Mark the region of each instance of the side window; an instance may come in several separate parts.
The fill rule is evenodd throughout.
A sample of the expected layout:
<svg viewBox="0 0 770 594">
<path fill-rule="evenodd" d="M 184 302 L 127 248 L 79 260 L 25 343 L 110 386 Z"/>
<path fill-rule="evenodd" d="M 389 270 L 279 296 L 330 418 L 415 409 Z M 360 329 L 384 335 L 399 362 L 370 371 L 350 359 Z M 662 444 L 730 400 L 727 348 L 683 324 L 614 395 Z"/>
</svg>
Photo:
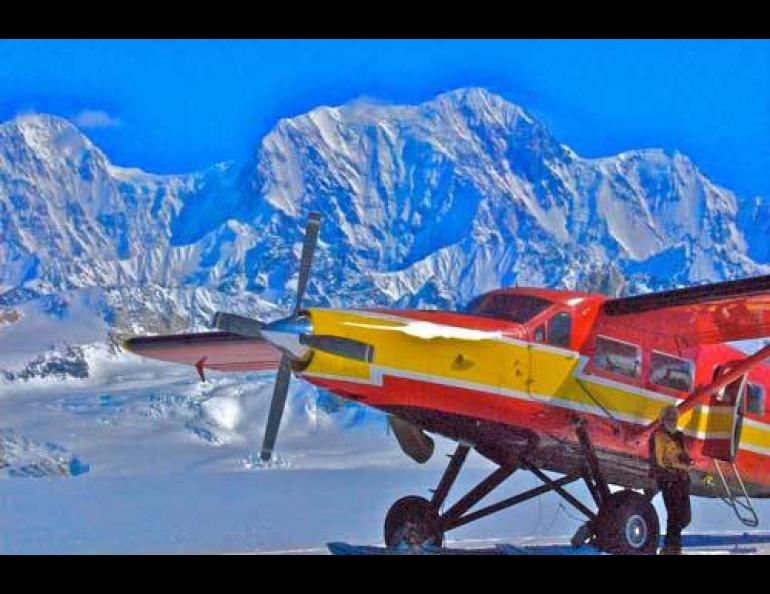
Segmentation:
<svg viewBox="0 0 770 594">
<path fill-rule="evenodd" d="M 561 312 L 552 317 L 548 323 L 548 343 L 552 345 L 563 347 L 568 347 L 570 343 L 571 331 L 571 318 L 569 314 L 565 312 Z"/>
<path fill-rule="evenodd" d="M 764 388 L 759 385 L 749 383 L 747 391 L 747 412 L 759 415 L 764 415 L 765 411 L 764 396 Z"/>
<path fill-rule="evenodd" d="M 593 365 L 597 368 L 634 379 L 639 378 L 641 367 L 641 356 L 639 347 L 631 344 L 622 342 L 599 336 L 596 340 L 596 349 L 593 361 Z"/>
<path fill-rule="evenodd" d="M 545 326 L 541 324 L 541 325 L 536 328 L 534 332 L 534 341 L 542 343 L 545 342 Z"/>
<path fill-rule="evenodd" d="M 653 351 L 650 358 L 650 366 L 649 379 L 650 383 L 660 386 L 686 392 L 692 391 L 693 387 L 693 366 L 690 361 L 661 353 Z"/>
</svg>

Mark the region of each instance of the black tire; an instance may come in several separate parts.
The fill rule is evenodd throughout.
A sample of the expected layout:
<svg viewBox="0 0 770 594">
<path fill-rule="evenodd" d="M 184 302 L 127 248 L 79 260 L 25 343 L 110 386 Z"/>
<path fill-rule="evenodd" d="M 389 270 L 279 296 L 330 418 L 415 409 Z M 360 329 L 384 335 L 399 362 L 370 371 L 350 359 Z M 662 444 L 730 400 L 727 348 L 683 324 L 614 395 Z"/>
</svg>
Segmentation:
<svg viewBox="0 0 770 594">
<path fill-rule="evenodd" d="M 630 490 L 623 490 L 612 494 L 599 511 L 596 520 L 596 544 L 602 550 L 615 554 L 634 555 L 655 554 L 657 547 L 660 533 L 659 520 L 656 512 L 650 501 L 641 494 Z"/>
<path fill-rule="evenodd" d="M 444 537 L 438 512 L 431 502 L 420 496 L 406 496 L 396 501 L 389 509 L 384 522 L 384 538 L 386 546 L 391 547 L 398 545 L 403 536 L 407 522 L 411 522 L 419 533 L 422 544 L 437 547 L 442 547 Z"/>
</svg>

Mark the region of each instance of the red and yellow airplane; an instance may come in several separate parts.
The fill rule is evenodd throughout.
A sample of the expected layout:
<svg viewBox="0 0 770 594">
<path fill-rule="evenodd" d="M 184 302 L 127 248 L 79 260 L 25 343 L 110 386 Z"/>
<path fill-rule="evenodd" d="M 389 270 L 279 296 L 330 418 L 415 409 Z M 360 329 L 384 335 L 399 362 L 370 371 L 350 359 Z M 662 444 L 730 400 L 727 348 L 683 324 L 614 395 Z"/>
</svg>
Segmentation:
<svg viewBox="0 0 770 594">
<path fill-rule="evenodd" d="M 215 314 L 216 332 L 131 338 L 124 343 L 129 351 L 148 357 L 196 366 L 203 380 L 204 371 L 278 370 L 262 451 L 263 461 L 272 455 L 292 373 L 337 395 L 385 411 L 401 448 L 418 463 L 428 461 L 434 448 L 431 432 L 459 442 L 431 499 L 408 495 L 394 503 L 385 519 L 385 543 L 395 546 L 406 526 L 419 532 L 424 541 L 440 546 L 447 531 L 548 492 L 556 492 L 588 518 L 573 539 L 574 544 L 592 541 L 605 550 L 622 553 L 654 553 L 660 524 L 651 500 L 657 491 L 649 467 L 649 443 L 661 409 L 672 404 L 678 407 L 688 449 L 693 459 L 693 495 L 722 498 L 746 525 L 758 524 L 750 497 L 770 497 L 770 368 L 762 364 L 770 355 L 770 344 L 750 356 L 724 343 L 770 336 L 770 276 L 746 279 L 618 299 L 588 293 L 517 287 L 492 291 L 474 299 L 463 312 L 327 309 L 301 307 L 320 224 L 320 215 L 311 213 L 301 256 L 296 305 L 291 316 L 268 324 L 233 314 Z M 500 467 L 444 512 L 442 507 L 471 448 Z M 469 510 L 519 468 L 534 472 L 543 485 L 475 511 Z M 596 509 L 580 501 L 564 487 L 584 480 Z"/>
</svg>

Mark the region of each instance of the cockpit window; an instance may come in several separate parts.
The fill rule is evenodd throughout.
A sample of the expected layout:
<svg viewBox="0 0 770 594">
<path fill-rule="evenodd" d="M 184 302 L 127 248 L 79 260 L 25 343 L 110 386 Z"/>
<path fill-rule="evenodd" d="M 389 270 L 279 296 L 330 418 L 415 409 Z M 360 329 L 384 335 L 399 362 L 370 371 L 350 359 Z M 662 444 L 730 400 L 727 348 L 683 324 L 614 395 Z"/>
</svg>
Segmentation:
<svg viewBox="0 0 770 594">
<path fill-rule="evenodd" d="M 571 318 L 568 312 L 561 312 L 551 318 L 548 323 L 548 343 L 560 347 L 569 347 L 571 334 Z"/>
<path fill-rule="evenodd" d="M 549 301 L 538 297 L 522 295 L 500 293 L 496 294 L 492 293 L 480 296 L 471 301 L 463 311 L 465 313 L 520 323 L 526 323 L 553 304 Z"/>
</svg>

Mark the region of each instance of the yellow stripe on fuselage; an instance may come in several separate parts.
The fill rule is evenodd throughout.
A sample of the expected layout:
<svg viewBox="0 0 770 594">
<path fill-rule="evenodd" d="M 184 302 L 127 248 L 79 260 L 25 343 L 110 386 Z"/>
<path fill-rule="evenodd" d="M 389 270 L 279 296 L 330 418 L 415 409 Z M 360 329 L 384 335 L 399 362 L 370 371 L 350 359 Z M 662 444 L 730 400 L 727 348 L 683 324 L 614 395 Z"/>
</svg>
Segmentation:
<svg viewBox="0 0 770 594">
<path fill-rule="evenodd" d="M 496 332 L 482 332 L 365 311 L 311 309 L 314 333 L 346 337 L 371 344 L 374 348 L 374 358 L 371 364 L 317 351 L 303 374 L 379 385 L 382 375 L 418 378 L 428 382 L 470 388 L 504 396 L 530 400 L 600 415 L 610 415 L 618 420 L 638 424 L 647 424 L 656 419 L 664 406 L 680 402 L 675 397 L 635 387 L 583 372 L 586 360 L 574 351 L 508 338 Z M 727 437 L 733 429 L 731 411 L 699 406 L 681 415 L 680 426 L 687 434 L 699 437 Z M 758 451 L 770 448 L 770 427 L 762 423 L 746 420 L 740 446 Z"/>
</svg>

